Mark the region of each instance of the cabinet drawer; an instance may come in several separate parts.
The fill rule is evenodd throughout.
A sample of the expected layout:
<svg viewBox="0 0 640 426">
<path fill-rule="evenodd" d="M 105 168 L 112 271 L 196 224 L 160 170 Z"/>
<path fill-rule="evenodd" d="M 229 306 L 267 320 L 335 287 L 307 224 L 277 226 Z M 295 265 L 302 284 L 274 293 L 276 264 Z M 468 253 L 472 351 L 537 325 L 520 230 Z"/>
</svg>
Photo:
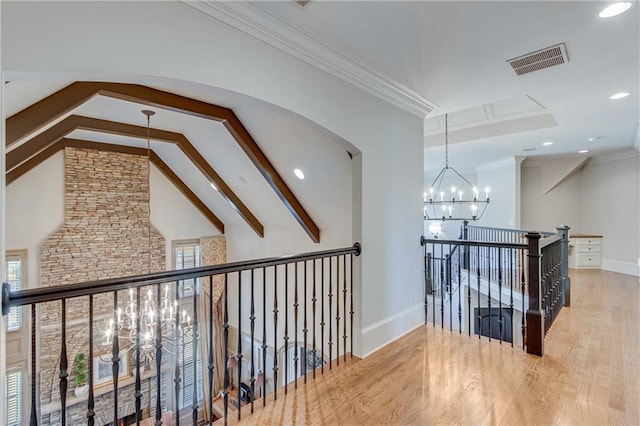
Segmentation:
<svg viewBox="0 0 640 426">
<path fill-rule="evenodd" d="M 599 245 L 593 245 L 591 246 L 576 246 L 576 251 L 579 253 L 600 253 L 601 249 Z"/>
<path fill-rule="evenodd" d="M 583 254 L 581 253 L 577 255 L 577 262 L 576 267 L 599 267 L 601 264 L 601 258 L 599 253 L 589 254 Z"/>
<path fill-rule="evenodd" d="M 600 241 L 602 241 L 598 238 L 574 238 L 576 239 L 572 240 L 573 244 L 576 246 L 600 245 Z"/>
</svg>

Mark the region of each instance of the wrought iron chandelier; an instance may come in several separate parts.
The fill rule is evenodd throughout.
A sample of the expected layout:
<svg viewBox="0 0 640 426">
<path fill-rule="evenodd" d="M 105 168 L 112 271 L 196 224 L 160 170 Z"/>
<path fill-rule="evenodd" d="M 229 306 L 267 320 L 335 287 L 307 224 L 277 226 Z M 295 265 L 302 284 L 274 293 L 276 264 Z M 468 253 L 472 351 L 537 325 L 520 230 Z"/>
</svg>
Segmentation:
<svg viewBox="0 0 640 426">
<path fill-rule="evenodd" d="M 479 189 L 454 168 L 449 165 L 448 152 L 448 114 L 445 114 L 445 165 L 432 183 L 428 191 L 424 192 L 423 196 L 425 220 L 437 220 L 441 221 L 452 220 L 468 220 L 475 221 L 480 219 L 484 213 L 490 201 L 490 188 L 486 186 L 482 194 Z"/>
</svg>

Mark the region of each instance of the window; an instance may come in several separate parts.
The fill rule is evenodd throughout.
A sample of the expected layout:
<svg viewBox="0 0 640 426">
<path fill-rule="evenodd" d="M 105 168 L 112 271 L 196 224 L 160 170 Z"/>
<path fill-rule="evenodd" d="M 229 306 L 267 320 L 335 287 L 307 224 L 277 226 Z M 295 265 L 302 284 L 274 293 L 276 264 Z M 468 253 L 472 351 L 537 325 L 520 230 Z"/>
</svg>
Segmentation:
<svg viewBox="0 0 640 426">
<path fill-rule="evenodd" d="M 181 337 L 179 350 L 177 355 L 180 368 L 181 384 L 180 395 L 178 403 L 179 408 L 192 407 L 194 391 L 197 386 L 198 392 L 198 400 L 202 402 L 203 396 L 203 391 L 202 353 L 198 350 L 197 354 L 198 358 L 198 362 L 194 363 L 194 358 L 193 333 Z M 174 243 L 174 264 L 176 270 L 192 268 L 201 266 L 200 250 L 199 241 L 183 241 Z M 178 285 L 180 300 L 180 310 L 185 311 L 187 316 L 194 317 L 192 296 L 200 283 L 200 279 L 191 279 L 187 280 L 179 281 Z M 194 388 L 194 364 L 196 369 L 196 379 Z M 201 340 L 197 344 L 199 345 L 203 344 Z"/>
<path fill-rule="evenodd" d="M 7 284 L 8 283 L 12 291 L 21 290 L 24 286 L 25 277 L 24 270 L 24 259 L 26 255 L 22 253 L 18 254 L 14 253 L 7 253 L 6 258 Z M 11 307 L 7 319 L 7 331 L 16 331 L 20 329 L 22 325 L 22 313 L 20 307 Z"/>
<path fill-rule="evenodd" d="M 200 250 L 199 241 L 188 241 L 186 242 L 182 242 L 174 243 L 174 264 L 176 270 L 192 268 L 201 266 Z M 181 298 L 188 296 L 193 295 L 194 287 L 198 283 L 198 279 L 192 279 L 188 280 L 179 281 L 179 293 Z"/>
<path fill-rule="evenodd" d="M 20 371 L 7 372 L 5 384 L 5 411 L 7 426 L 19 426 L 23 423 L 21 421 L 22 413 L 22 403 L 21 399 L 22 391 L 22 372 Z"/>
</svg>

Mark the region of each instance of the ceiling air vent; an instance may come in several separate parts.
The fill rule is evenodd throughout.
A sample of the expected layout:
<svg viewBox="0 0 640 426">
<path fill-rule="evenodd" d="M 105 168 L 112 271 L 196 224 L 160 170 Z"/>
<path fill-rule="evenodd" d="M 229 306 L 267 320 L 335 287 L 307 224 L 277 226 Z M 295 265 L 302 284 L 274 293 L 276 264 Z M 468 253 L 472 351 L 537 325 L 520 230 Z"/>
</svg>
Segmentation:
<svg viewBox="0 0 640 426">
<path fill-rule="evenodd" d="M 568 58 L 565 43 L 560 44 L 556 45 L 521 56 L 507 61 L 512 67 L 517 75 L 521 75 L 569 62 Z"/>
</svg>

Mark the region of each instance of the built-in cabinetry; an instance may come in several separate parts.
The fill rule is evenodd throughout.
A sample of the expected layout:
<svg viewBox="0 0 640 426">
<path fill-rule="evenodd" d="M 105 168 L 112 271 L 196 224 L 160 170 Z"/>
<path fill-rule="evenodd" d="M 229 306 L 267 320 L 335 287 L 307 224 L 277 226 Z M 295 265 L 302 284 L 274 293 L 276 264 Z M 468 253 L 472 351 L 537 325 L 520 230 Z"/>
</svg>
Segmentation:
<svg viewBox="0 0 640 426">
<path fill-rule="evenodd" d="M 569 247 L 569 267 L 574 269 L 587 268 L 600 268 L 602 263 L 601 250 L 602 235 L 590 235 L 576 234 L 570 236 Z"/>
</svg>

